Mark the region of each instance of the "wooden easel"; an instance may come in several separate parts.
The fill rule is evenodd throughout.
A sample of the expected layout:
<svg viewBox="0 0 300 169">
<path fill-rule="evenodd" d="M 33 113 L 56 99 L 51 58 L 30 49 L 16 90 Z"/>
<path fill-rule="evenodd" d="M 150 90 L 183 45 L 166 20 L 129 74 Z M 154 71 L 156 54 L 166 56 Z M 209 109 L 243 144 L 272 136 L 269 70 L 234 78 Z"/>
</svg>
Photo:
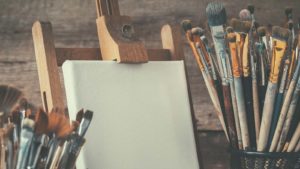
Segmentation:
<svg viewBox="0 0 300 169">
<path fill-rule="evenodd" d="M 120 15 L 118 0 L 96 0 L 97 16 L 96 22 L 97 26 L 100 48 L 65 48 L 55 47 L 51 23 L 38 21 L 34 23 L 32 30 L 37 66 L 39 78 L 41 95 L 44 109 L 48 111 L 55 107 L 65 107 L 58 70 L 58 66 L 62 66 L 63 62 L 67 60 L 115 60 L 120 63 L 145 63 L 149 61 L 185 60 L 181 42 L 181 30 L 180 26 L 176 26 L 164 25 L 161 30 L 162 45 L 163 49 L 147 49 L 134 32 L 130 17 Z M 203 169 L 201 156 L 199 152 L 199 144 L 197 144 L 199 163 Z M 191 109 L 194 118 L 193 106 L 191 104 Z M 194 126 L 195 132 L 196 137 L 196 126 Z M 191 98 L 190 99 L 190 103 L 192 103 Z"/>
</svg>

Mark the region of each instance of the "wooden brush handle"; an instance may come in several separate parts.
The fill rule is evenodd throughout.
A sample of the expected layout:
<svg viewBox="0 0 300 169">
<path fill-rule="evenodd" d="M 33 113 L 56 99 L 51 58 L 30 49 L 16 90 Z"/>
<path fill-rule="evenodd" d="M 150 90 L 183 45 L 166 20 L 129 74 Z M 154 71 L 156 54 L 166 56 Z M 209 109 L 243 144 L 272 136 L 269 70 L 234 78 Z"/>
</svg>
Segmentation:
<svg viewBox="0 0 300 169">
<path fill-rule="evenodd" d="M 256 143 L 258 143 L 258 141 L 260 126 L 261 121 L 260 114 L 260 109 L 258 91 L 257 81 L 256 79 L 252 79 L 252 88 L 253 104 L 254 119 L 255 123 Z"/>
<path fill-rule="evenodd" d="M 271 124 L 269 135 L 268 142 L 268 147 L 270 147 L 272 142 L 273 138 L 276 128 L 278 120 L 280 115 L 280 111 L 282 106 L 283 97 L 283 93 L 278 93 L 276 98 L 274 111 L 272 119 Z"/>
<path fill-rule="evenodd" d="M 234 83 L 236 95 L 237 104 L 238 108 L 239 120 L 241 131 L 243 146 L 244 151 L 250 147 L 250 141 L 248 127 L 246 108 L 244 97 L 244 92 L 242 82 L 242 80 L 239 76 L 238 78 L 234 78 Z"/>
<path fill-rule="evenodd" d="M 282 128 L 284 124 L 285 118 L 287 114 L 289 108 L 293 95 L 294 89 L 296 85 L 296 81 L 294 80 L 292 80 L 289 88 L 285 97 L 280 113 L 279 119 L 277 123 L 274 135 L 272 141 L 269 151 L 272 152 L 274 152 L 276 150 L 278 142 L 279 139 L 281 134 Z"/>
<path fill-rule="evenodd" d="M 266 86 L 261 85 L 259 87 L 258 85 L 259 94 L 260 108 L 260 117 L 262 117 L 262 113 L 264 105 L 266 92 L 267 86 L 265 85 Z"/>
<path fill-rule="evenodd" d="M 280 137 L 277 147 L 277 152 L 279 152 L 283 149 L 287 136 L 288 132 L 290 128 L 292 119 L 296 109 L 299 97 L 300 89 L 300 83 L 296 86 L 296 88 L 294 92 L 292 100 L 290 105 L 289 108 L 284 124 Z M 300 82 L 300 80 L 299 78 L 299 82 Z"/>
<path fill-rule="evenodd" d="M 243 82 L 244 80 L 244 89 L 245 97 L 246 107 L 247 117 L 248 125 L 250 140 L 250 146 L 252 147 L 256 147 L 256 141 L 255 124 L 254 115 L 253 111 L 252 96 L 252 81 L 251 76 L 247 76 L 249 77 L 244 77 Z"/>
<path fill-rule="evenodd" d="M 262 119 L 258 143 L 257 148 L 258 151 L 265 151 L 267 147 L 268 138 L 271 124 L 272 114 L 273 116 L 274 105 L 276 94 L 277 86 L 279 86 L 275 83 L 269 82 L 267 88 L 265 100 L 265 104 L 264 105 Z"/>
<path fill-rule="evenodd" d="M 287 152 L 293 152 L 295 149 L 300 139 L 300 122 L 299 122 L 297 127 L 292 138 L 288 147 Z"/>
<path fill-rule="evenodd" d="M 230 140 L 230 141 L 232 148 L 238 148 L 238 144 L 236 130 L 234 118 L 234 115 L 231 102 L 230 89 L 229 85 L 223 85 L 223 93 L 224 101 L 225 111 L 226 115 L 225 116 L 227 123 L 228 132 Z"/>
</svg>

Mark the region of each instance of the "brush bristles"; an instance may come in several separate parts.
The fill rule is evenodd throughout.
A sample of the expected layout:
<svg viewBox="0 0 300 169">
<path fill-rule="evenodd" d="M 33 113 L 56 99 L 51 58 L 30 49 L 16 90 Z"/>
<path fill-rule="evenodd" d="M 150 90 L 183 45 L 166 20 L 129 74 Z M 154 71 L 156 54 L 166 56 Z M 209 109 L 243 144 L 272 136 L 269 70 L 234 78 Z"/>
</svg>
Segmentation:
<svg viewBox="0 0 300 169">
<path fill-rule="evenodd" d="M 93 112 L 89 110 L 86 110 L 84 114 L 84 118 L 90 120 L 93 118 Z"/>
<path fill-rule="evenodd" d="M 236 42 L 236 34 L 234 33 L 228 33 L 227 36 L 228 41 L 231 42 Z"/>
<path fill-rule="evenodd" d="M 202 36 L 203 34 L 203 29 L 199 27 L 195 27 L 194 29 L 193 27 L 191 31 L 193 35 L 195 35 Z"/>
<path fill-rule="evenodd" d="M 23 121 L 23 123 L 22 128 L 26 128 L 32 130 L 34 129 L 35 124 L 34 120 L 27 118 L 26 117 Z"/>
<path fill-rule="evenodd" d="M 259 36 L 261 37 L 266 36 L 267 28 L 263 26 L 259 27 L 258 27 L 257 31 Z"/>
<path fill-rule="evenodd" d="M 251 26 L 251 22 L 247 21 L 241 21 L 237 19 L 233 18 L 231 21 L 231 25 L 233 28 L 235 32 L 248 33 L 250 30 Z"/>
<path fill-rule="evenodd" d="M 181 26 L 184 31 L 185 32 L 186 32 L 192 29 L 192 25 L 190 20 L 184 20 L 181 22 Z"/>
<path fill-rule="evenodd" d="M 273 26 L 272 31 L 272 37 L 275 38 L 282 40 L 288 41 L 287 40 L 289 39 L 290 33 L 289 29 L 284 28 L 277 26 Z"/>
<path fill-rule="evenodd" d="M 241 10 L 239 14 L 239 18 L 244 21 L 250 21 L 252 19 L 251 16 L 250 11 L 248 9 L 245 9 Z"/>
<path fill-rule="evenodd" d="M 255 9 L 254 5 L 249 4 L 247 7 L 247 8 L 251 14 L 253 14 Z"/>
<path fill-rule="evenodd" d="M 212 2 L 207 5 L 206 12 L 208 18 L 208 22 L 209 26 L 218 26 L 223 25 L 225 24 L 227 19 L 226 12 L 226 11 L 222 3 L 218 2 Z"/>
<path fill-rule="evenodd" d="M 291 7 L 287 7 L 285 10 L 286 17 L 287 16 L 290 20 L 292 18 L 292 14 L 293 10 Z"/>
<path fill-rule="evenodd" d="M 293 29 L 294 26 L 293 21 L 290 21 L 286 24 L 288 24 L 288 27 L 290 30 Z"/>
</svg>

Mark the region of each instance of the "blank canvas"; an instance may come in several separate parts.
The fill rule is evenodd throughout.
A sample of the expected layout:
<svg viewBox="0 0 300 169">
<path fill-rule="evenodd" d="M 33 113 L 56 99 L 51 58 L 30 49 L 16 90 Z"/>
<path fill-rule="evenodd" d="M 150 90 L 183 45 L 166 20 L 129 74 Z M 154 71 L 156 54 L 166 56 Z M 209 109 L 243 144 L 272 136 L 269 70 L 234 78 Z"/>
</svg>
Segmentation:
<svg viewBox="0 0 300 169">
<path fill-rule="evenodd" d="M 82 108 L 94 111 L 94 117 L 86 136 L 87 142 L 79 157 L 77 164 L 77 169 L 191 169 L 199 169 L 193 125 L 188 93 L 185 70 L 183 61 L 155 61 L 143 64 L 120 64 L 113 61 L 66 61 L 63 65 L 63 73 L 66 91 L 68 107 L 71 119 L 75 119 L 77 111 Z"/>
</svg>

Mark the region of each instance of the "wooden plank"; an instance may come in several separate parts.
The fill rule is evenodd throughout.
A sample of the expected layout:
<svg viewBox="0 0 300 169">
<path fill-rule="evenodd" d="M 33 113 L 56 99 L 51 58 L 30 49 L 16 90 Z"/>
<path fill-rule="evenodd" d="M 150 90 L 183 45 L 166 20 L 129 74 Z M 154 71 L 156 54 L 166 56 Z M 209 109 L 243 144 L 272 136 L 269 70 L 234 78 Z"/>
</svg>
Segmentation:
<svg viewBox="0 0 300 169">
<path fill-rule="evenodd" d="M 182 47 L 181 31 L 180 26 L 176 25 L 177 26 L 172 26 L 168 24 L 163 26 L 161 32 L 162 44 L 164 49 L 169 49 L 171 54 L 172 60 L 182 60 L 184 59 L 183 46 Z"/>
<path fill-rule="evenodd" d="M 166 49 L 147 49 L 147 51 L 148 57 L 150 61 L 158 61 L 171 60 L 171 55 L 170 50 Z"/>
<path fill-rule="evenodd" d="M 59 75 L 57 67 L 56 55 L 53 37 L 52 32 L 52 28 L 51 23 L 47 22 L 42 22 L 36 21 L 32 28 L 33 39 L 36 58 L 38 72 L 40 84 L 40 88 L 43 102 L 44 109 L 48 111 L 55 107 L 59 107 L 63 108 L 65 107 L 62 95 L 61 83 L 60 82 Z"/>
<path fill-rule="evenodd" d="M 56 48 L 57 64 L 57 66 L 62 66 L 63 62 L 67 60 L 102 60 L 101 53 L 99 48 Z"/>
</svg>

